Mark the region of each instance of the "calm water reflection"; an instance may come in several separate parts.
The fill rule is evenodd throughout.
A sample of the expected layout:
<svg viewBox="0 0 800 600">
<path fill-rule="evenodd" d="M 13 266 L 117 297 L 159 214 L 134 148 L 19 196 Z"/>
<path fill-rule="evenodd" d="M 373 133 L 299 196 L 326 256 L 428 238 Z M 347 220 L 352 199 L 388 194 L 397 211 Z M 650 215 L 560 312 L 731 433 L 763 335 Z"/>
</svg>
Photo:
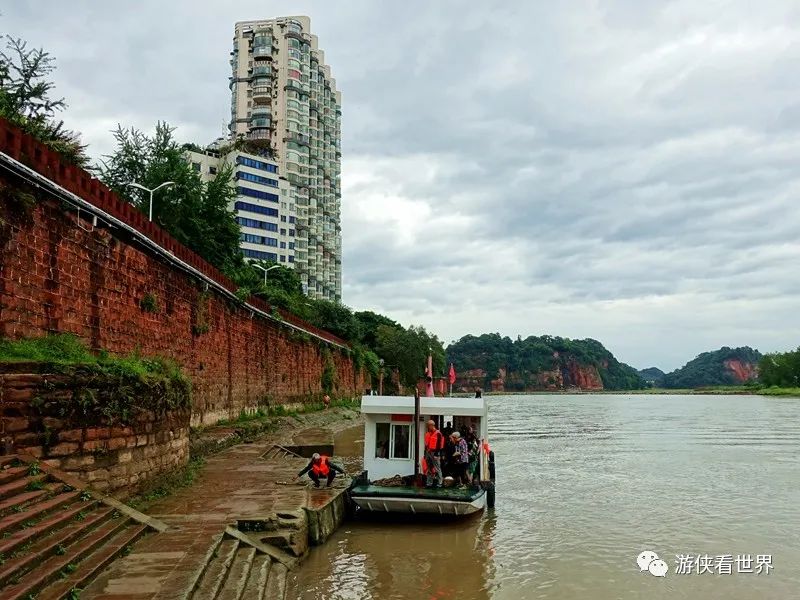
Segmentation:
<svg viewBox="0 0 800 600">
<path fill-rule="evenodd" d="M 791 599 L 800 597 L 800 400 L 737 396 L 578 396 L 493 397 L 490 401 L 490 438 L 498 460 L 498 493 L 496 510 L 477 519 L 445 525 L 348 523 L 324 547 L 317 549 L 292 577 L 289 599 L 362 599 L 428 598 L 493 599 L 542 598 L 565 599 Z M 675 575 L 675 554 L 772 554 L 774 569 L 771 574 Z M 666 559 L 671 569 L 665 580 L 638 572 L 634 558 L 643 549 L 652 549 Z"/>
</svg>

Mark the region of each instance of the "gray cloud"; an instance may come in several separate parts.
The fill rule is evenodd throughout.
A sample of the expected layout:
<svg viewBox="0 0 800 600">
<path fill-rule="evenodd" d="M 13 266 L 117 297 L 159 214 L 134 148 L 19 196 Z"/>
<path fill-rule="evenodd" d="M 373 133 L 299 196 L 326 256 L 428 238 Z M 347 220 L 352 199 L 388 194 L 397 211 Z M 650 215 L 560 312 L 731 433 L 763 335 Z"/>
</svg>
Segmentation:
<svg viewBox="0 0 800 600">
<path fill-rule="evenodd" d="M 343 173 L 344 299 L 351 306 L 385 312 L 405 323 L 423 324 L 448 341 L 467 333 L 550 334 L 600 339 L 625 362 L 672 369 L 702 351 L 723 345 L 750 344 L 768 352 L 800 344 L 800 280 L 795 276 L 800 259 L 800 177 L 795 164 L 800 148 L 800 44 L 797 40 L 800 10 L 794 3 L 765 1 L 755 13 L 748 3 L 627 1 L 546 3 L 362 2 L 283 2 L 169 2 L 27 2 L 3 10 L 0 29 L 48 48 L 58 58 L 57 86 L 71 104 L 64 118 L 88 140 L 96 157 L 112 148 L 110 130 L 119 122 L 149 129 L 160 118 L 177 126 L 180 138 L 203 142 L 221 135 L 228 112 L 228 55 L 234 20 L 289 14 L 309 14 L 343 95 Z"/>
</svg>

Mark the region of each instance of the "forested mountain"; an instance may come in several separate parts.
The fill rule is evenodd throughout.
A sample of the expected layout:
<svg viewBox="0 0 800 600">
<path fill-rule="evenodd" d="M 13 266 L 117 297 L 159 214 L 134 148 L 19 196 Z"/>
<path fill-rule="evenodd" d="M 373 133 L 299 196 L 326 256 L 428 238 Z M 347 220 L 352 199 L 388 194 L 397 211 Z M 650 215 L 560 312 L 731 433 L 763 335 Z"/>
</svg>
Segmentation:
<svg viewBox="0 0 800 600">
<path fill-rule="evenodd" d="M 718 385 L 738 385 L 757 378 L 758 374 L 758 364 L 762 357 L 760 352 L 746 346 L 737 348 L 724 347 L 716 351 L 704 352 L 682 367 L 664 376 L 663 387 L 668 388 L 693 388 Z"/>
<path fill-rule="evenodd" d="M 586 390 L 615 390 L 638 389 L 645 387 L 645 383 L 635 369 L 618 361 L 600 342 L 592 339 L 578 340 L 549 336 L 531 336 L 525 339 L 519 337 L 513 341 L 496 333 L 477 336 L 467 335 L 449 346 L 446 351 L 448 362 L 453 362 L 458 376 L 454 389 L 461 391 L 469 391 L 475 386 L 494 391 L 516 391 L 557 390 L 575 388 Z"/>
<path fill-rule="evenodd" d="M 656 367 L 652 367 L 644 369 L 638 371 L 639 375 L 643 378 L 645 382 L 653 387 L 661 387 L 663 383 L 663 378 L 665 377 L 665 373 L 660 369 Z"/>
</svg>

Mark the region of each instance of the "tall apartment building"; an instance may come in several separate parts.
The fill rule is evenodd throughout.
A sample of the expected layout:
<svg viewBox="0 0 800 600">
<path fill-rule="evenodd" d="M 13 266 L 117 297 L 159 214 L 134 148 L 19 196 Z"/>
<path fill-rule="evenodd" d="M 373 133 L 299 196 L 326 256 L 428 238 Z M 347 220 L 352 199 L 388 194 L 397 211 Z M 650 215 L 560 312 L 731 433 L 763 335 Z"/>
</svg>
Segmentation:
<svg viewBox="0 0 800 600">
<path fill-rule="evenodd" d="M 231 136 L 254 142 L 271 154 L 281 176 L 286 182 L 286 217 L 293 220 L 295 236 L 292 262 L 310 296 L 339 301 L 341 297 L 341 228 L 340 221 L 341 199 L 340 176 L 341 153 L 340 144 L 341 97 L 315 36 L 310 33 L 310 19 L 304 15 L 236 23 L 231 62 Z"/>
</svg>

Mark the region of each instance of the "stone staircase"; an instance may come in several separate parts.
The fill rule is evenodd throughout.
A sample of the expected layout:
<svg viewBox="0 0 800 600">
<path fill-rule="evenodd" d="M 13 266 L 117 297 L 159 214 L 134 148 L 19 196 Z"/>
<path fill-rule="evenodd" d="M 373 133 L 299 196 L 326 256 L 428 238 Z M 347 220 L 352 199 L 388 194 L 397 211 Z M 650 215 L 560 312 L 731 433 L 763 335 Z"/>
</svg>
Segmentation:
<svg viewBox="0 0 800 600">
<path fill-rule="evenodd" d="M 261 455 L 261 459 L 271 459 L 294 458 L 302 458 L 302 456 L 292 450 L 276 444 L 271 446 L 265 453 Z"/>
<path fill-rule="evenodd" d="M 220 535 L 208 555 L 207 562 L 188 597 L 193 600 L 285 600 L 287 573 L 294 561 L 280 551 L 266 547 L 249 539 L 243 534 L 232 528 L 228 528 L 224 534 Z"/>
<path fill-rule="evenodd" d="M 150 529 L 147 520 L 135 519 L 136 512 L 110 499 L 98 497 L 70 478 L 69 483 L 38 464 L 12 455 L 0 457 L 0 597 L 4 600 L 28 599 L 51 600 L 77 596 L 77 592 Z"/>
</svg>

